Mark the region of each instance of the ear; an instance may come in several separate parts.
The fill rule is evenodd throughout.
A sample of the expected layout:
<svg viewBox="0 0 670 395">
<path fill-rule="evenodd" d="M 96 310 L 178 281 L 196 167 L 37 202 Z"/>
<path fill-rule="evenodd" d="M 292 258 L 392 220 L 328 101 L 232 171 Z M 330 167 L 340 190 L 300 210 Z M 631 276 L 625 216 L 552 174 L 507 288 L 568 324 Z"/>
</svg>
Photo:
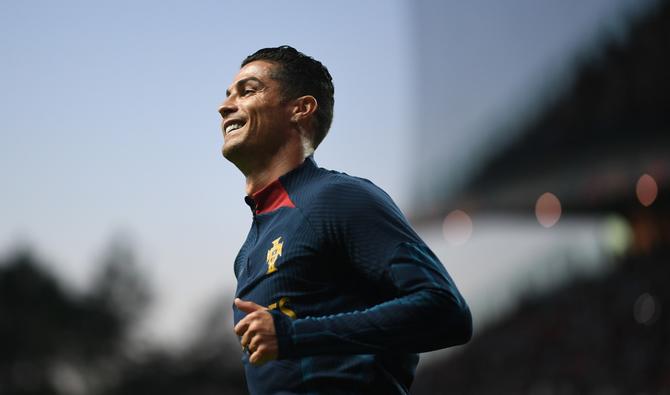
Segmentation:
<svg viewBox="0 0 670 395">
<path fill-rule="evenodd" d="M 318 105 L 317 101 L 314 97 L 310 95 L 305 95 L 307 96 L 302 96 L 294 100 L 294 105 L 292 111 L 291 121 L 298 123 L 310 119 L 316 111 Z"/>
</svg>

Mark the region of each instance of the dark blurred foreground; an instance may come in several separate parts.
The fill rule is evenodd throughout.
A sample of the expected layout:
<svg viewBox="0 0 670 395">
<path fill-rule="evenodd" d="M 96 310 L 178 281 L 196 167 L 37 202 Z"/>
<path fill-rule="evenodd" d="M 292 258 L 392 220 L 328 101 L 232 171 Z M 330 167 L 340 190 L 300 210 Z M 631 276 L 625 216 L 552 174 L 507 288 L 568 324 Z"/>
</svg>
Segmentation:
<svg viewBox="0 0 670 395">
<path fill-rule="evenodd" d="M 112 249 L 88 292 L 76 292 L 67 288 L 44 267 L 30 251 L 24 250 L 13 254 L 0 263 L 0 395 L 25 394 L 101 394 L 105 395 L 160 394 L 204 395 L 213 394 L 245 394 L 246 390 L 240 358 L 241 354 L 229 322 L 230 303 L 218 303 L 188 346 L 178 350 L 167 350 L 148 345 L 134 336 L 137 325 L 146 310 L 150 293 L 127 248 L 118 245 Z"/>
<path fill-rule="evenodd" d="M 147 287 L 126 253 L 107 261 L 89 292 L 78 293 L 66 288 L 28 251 L 15 253 L 0 264 L 0 394 L 128 394 L 245 394 L 246 390 L 237 341 L 231 332 L 229 316 L 230 303 L 217 304 L 187 347 L 169 350 L 147 345 L 133 336 L 133 330 L 147 306 Z M 412 389 L 412 394 L 622 394 L 670 394 L 670 286 L 670 247 L 657 244 L 650 252 L 627 257 L 613 263 L 606 275 L 578 279 L 550 292 L 529 295 L 512 314 L 478 333 L 471 343 L 450 358 L 421 367 Z"/>
<path fill-rule="evenodd" d="M 481 332 L 461 354 L 421 370 L 413 387 L 412 394 L 536 394 L 541 395 L 568 394 L 670 394 L 670 286 L 670 249 L 666 246 L 650 254 L 625 258 L 603 277 L 584 278 L 568 284 L 550 293 L 530 296 L 508 317 Z"/>
</svg>

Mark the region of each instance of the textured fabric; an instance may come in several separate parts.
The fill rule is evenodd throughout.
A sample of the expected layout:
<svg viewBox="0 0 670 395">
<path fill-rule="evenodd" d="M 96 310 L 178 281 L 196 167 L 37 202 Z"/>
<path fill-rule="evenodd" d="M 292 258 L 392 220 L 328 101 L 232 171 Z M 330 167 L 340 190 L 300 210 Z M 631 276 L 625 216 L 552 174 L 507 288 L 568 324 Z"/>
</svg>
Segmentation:
<svg viewBox="0 0 670 395">
<path fill-rule="evenodd" d="M 273 317 L 279 345 L 279 358 L 260 366 L 249 365 L 247 354 L 242 357 L 250 394 L 362 393 L 407 394 L 419 359 L 418 353 L 464 343 L 471 337 L 472 325 L 469 309 L 443 265 L 412 229 L 403 215 L 388 195 L 370 181 L 317 167 L 310 156 L 302 165 L 281 177 L 276 184 L 285 190 L 292 205 L 280 205 L 274 210 L 256 214 L 256 207 L 268 204 L 246 197 L 254 215 L 251 229 L 235 261 L 234 269 L 238 282 L 236 297 L 269 307 Z M 234 307 L 235 325 L 245 314 Z"/>
</svg>

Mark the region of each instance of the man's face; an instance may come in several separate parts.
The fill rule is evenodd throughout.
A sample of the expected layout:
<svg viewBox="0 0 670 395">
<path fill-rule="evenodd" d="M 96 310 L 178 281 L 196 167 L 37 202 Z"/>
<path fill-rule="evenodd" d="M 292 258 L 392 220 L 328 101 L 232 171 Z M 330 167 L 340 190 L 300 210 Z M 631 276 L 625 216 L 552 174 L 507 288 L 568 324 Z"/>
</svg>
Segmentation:
<svg viewBox="0 0 670 395">
<path fill-rule="evenodd" d="M 277 65 L 266 61 L 254 61 L 241 68 L 226 92 L 226 99 L 219 109 L 222 119 L 222 130 L 224 135 L 223 156 L 235 164 L 271 156 L 281 147 L 291 129 L 291 113 L 289 104 L 283 102 L 280 82 L 272 78 L 272 73 Z"/>
</svg>

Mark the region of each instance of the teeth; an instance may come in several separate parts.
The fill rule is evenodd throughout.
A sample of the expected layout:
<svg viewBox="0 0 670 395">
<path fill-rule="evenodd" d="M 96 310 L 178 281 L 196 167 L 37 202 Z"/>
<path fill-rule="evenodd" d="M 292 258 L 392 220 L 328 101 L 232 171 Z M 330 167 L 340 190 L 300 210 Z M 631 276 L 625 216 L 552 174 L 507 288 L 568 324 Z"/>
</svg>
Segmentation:
<svg viewBox="0 0 670 395">
<path fill-rule="evenodd" d="M 227 134 L 242 127 L 243 125 L 239 123 L 232 123 L 225 128 L 225 133 Z"/>
</svg>

